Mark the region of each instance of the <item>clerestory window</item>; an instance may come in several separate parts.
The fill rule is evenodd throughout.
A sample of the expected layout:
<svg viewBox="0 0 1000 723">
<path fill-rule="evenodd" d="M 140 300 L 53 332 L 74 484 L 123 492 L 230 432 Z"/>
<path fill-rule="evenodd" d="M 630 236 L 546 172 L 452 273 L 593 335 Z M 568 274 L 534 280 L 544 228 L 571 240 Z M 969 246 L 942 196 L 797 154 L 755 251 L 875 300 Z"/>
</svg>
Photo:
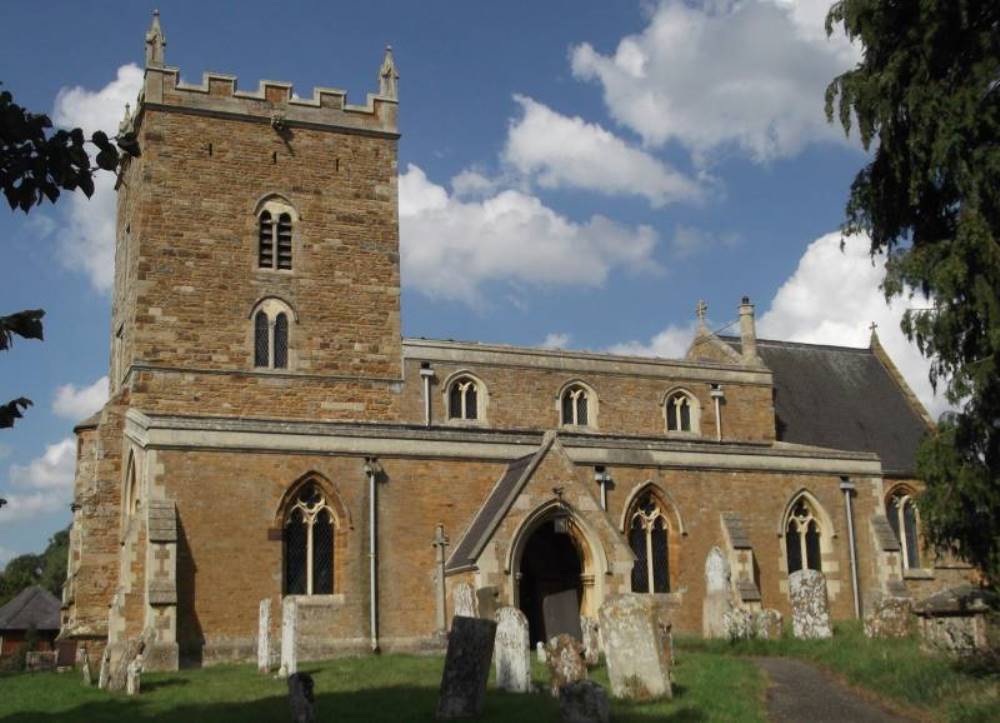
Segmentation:
<svg viewBox="0 0 1000 723">
<path fill-rule="evenodd" d="M 582 426 L 591 426 L 592 415 L 591 402 L 591 392 L 581 384 L 574 384 L 567 387 L 561 395 L 561 421 L 563 425 Z"/>
<path fill-rule="evenodd" d="M 631 578 L 632 591 L 638 593 L 666 593 L 670 591 L 668 526 L 666 517 L 657 500 L 651 493 L 646 493 L 637 501 L 629 521 L 628 540 L 635 557 Z"/>
<path fill-rule="evenodd" d="M 336 518 L 320 486 L 314 482 L 308 482 L 294 497 L 286 513 L 283 532 L 284 580 L 284 593 L 290 595 L 309 595 L 332 594 L 334 590 L 334 561 Z"/>
<path fill-rule="evenodd" d="M 459 420 L 476 420 L 480 418 L 479 405 L 480 401 L 479 384 L 469 376 L 462 376 L 451 382 L 448 392 L 448 410 L 449 418 Z"/>
<path fill-rule="evenodd" d="M 665 404 L 666 427 L 668 432 L 692 432 L 697 430 L 697 405 L 691 396 L 685 392 L 677 392 L 667 396 Z"/>
</svg>

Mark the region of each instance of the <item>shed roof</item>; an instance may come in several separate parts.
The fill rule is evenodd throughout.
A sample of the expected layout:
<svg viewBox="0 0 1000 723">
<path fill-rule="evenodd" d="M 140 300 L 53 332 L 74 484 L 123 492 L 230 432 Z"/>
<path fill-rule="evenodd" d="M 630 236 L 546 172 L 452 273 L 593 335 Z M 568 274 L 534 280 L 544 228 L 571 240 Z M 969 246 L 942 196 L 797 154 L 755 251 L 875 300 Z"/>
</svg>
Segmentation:
<svg viewBox="0 0 1000 723">
<path fill-rule="evenodd" d="M 913 474 L 915 470 L 915 453 L 922 437 L 928 430 L 927 423 L 907 398 L 907 392 L 885 367 L 872 349 L 843 347 L 765 340 L 757 340 L 757 353 L 774 376 L 776 428 L 778 439 L 786 442 L 852 451 L 870 451 L 880 455 L 884 472 L 891 474 Z M 721 340 L 739 351 L 741 341 L 737 337 L 721 336 Z"/>
<path fill-rule="evenodd" d="M 56 597 L 42 587 L 35 585 L 26 588 L 0 609 L 0 630 L 27 630 L 33 627 L 37 630 L 60 630 L 60 613 L 61 603 Z"/>
</svg>

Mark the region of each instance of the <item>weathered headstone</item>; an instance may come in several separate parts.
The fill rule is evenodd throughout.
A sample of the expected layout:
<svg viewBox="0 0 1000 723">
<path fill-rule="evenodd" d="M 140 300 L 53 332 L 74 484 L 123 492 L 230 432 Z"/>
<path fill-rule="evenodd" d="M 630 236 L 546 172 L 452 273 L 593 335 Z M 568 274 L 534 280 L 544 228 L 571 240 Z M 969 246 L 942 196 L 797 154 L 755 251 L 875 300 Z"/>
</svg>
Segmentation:
<svg viewBox="0 0 1000 723">
<path fill-rule="evenodd" d="M 830 620 L 825 576 L 819 570 L 803 569 L 789 575 L 789 590 L 793 615 L 792 624 L 794 637 L 802 639 L 819 639 L 832 637 L 832 629 Z"/>
<path fill-rule="evenodd" d="M 106 689 L 108 685 L 110 674 L 110 649 L 106 646 L 102 654 L 98 680 L 98 685 L 99 689 Z"/>
<path fill-rule="evenodd" d="M 599 662 L 600 656 L 600 641 L 598 621 L 594 618 L 581 615 L 580 624 L 582 632 L 582 642 L 584 650 L 584 657 L 586 664 L 590 667 L 596 666 Z"/>
<path fill-rule="evenodd" d="M 728 638 L 732 641 L 752 639 L 756 637 L 755 623 L 756 623 L 754 612 L 744 607 L 735 607 L 723 613 L 723 621 L 727 632 Z"/>
<path fill-rule="evenodd" d="M 783 634 L 783 616 L 778 610 L 772 609 L 763 609 L 755 612 L 755 635 L 758 639 L 769 640 L 777 640 L 782 638 Z"/>
<path fill-rule="evenodd" d="M 93 685 L 93 676 L 88 648 L 84 647 L 81 654 L 81 672 L 83 685 L 89 687 Z"/>
<path fill-rule="evenodd" d="M 560 689 L 559 698 L 560 719 L 565 723 L 607 723 L 610 719 L 610 707 L 606 692 L 596 681 L 586 680 L 580 680 L 566 685 Z"/>
<path fill-rule="evenodd" d="M 582 641 L 582 633 L 580 625 L 580 607 L 577 589 L 569 589 L 547 595 L 543 599 L 543 620 L 545 635 L 548 640 L 562 634 L 572 635 L 577 641 Z"/>
<path fill-rule="evenodd" d="M 497 625 L 494 621 L 456 615 L 452 620 L 444 669 L 441 684 L 436 715 L 438 720 L 478 716 L 482 709 L 492 656 Z"/>
<path fill-rule="evenodd" d="M 653 601 L 647 595 L 625 594 L 609 598 L 600 608 L 600 625 L 612 694 L 615 697 L 642 700 L 672 695 L 670 676 L 670 659 L 669 644 L 664 639 Z"/>
<path fill-rule="evenodd" d="M 133 660 L 129 662 L 126 671 L 126 686 L 125 691 L 127 695 L 134 696 L 140 694 L 141 684 L 141 677 L 143 666 L 143 656 L 141 652 Z"/>
<path fill-rule="evenodd" d="M 587 668 L 582 655 L 582 644 L 574 637 L 565 633 L 554 637 L 549 640 L 546 651 L 547 657 L 546 661 L 550 675 L 550 692 L 552 696 L 558 698 L 560 689 L 566 685 L 578 681 L 587 679 Z"/>
<path fill-rule="evenodd" d="M 297 621 L 297 611 L 296 600 L 292 595 L 283 599 L 282 610 L 281 666 L 278 675 L 285 677 L 291 676 L 297 672 L 297 637 L 296 633 Z"/>
<path fill-rule="evenodd" d="M 546 649 L 544 641 L 538 641 L 536 644 L 536 658 L 539 663 L 546 663 L 547 657 Z"/>
<path fill-rule="evenodd" d="M 725 621 L 725 615 L 733 608 L 733 598 L 731 584 L 731 574 L 729 562 L 719 547 L 713 547 L 706 558 L 705 567 L 705 596 L 703 602 L 703 637 L 708 638 L 724 638 L 729 636 Z"/>
<path fill-rule="evenodd" d="M 496 613 L 497 624 L 494 648 L 494 656 L 497 688 L 511 692 L 532 692 L 529 627 L 527 618 L 521 610 L 513 607 L 501 607 Z"/>
<path fill-rule="evenodd" d="M 289 695 L 289 702 L 293 723 L 313 723 L 315 716 L 314 705 L 315 701 L 314 690 L 314 679 L 307 673 L 297 673 L 290 674 L 287 680 Z"/>
<path fill-rule="evenodd" d="M 258 671 L 265 674 L 270 672 L 271 658 L 270 616 L 271 606 L 271 598 L 265 598 L 260 601 L 259 606 L 259 618 L 257 648 L 257 655 Z"/>
<path fill-rule="evenodd" d="M 454 617 L 467 617 L 474 618 L 479 616 L 476 607 L 476 596 L 474 588 L 471 584 L 464 582 L 457 583 L 452 591 L 453 613 Z"/>
<path fill-rule="evenodd" d="M 864 620 L 864 630 L 867 637 L 872 638 L 899 638 L 909 636 L 914 630 L 914 617 L 912 611 L 912 600 L 906 597 L 882 596 L 875 601 Z"/>
<path fill-rule="evenodd" d="M 123 643 L 117 656 L 112 655 L 109 664 L 109 674 L 106 688 L 113 692 L 125 692 L 128 685 L 128 677 L 130 666 L 136 658 L 143 653 L 144 643 L 140 640 L 131 639 Z"/>
</svg>

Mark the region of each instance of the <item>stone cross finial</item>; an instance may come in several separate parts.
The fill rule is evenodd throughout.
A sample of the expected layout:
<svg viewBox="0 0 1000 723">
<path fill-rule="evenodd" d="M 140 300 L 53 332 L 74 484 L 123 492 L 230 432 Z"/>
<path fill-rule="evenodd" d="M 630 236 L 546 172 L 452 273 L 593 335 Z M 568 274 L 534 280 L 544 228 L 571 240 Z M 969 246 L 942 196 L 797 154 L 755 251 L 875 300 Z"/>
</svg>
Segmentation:
<svg viewBox="0 0 1000 723">
<path fill-rule="evenodd" d="M 384 59 L 379 71 L 379 95 L 385 98 L 394 99 L 398 99 L 398 83 L 399 75 L 395 65 L 391 46 L 387 44 Z"/>
<path fill-rule="evenodd" d="M 159 14 L 159 10 L 154 10 L 151 25 L 145 36 L 145 63 L 147 67 L 152 66 L 164 66 L 164 49 L 167 43 L 160 25 Z"/>
<path fill-rule="evenodd" d="M 877 332 L 876 331 L 878 324 L 874 321 L 872 321 L 869 326 L 870 334 L 870 345 L 874 345 L 878 340 Z"/>
<path fill-rule="evenodd" d="M 699 300 L 696 306 L 696 314 L 700 328 L 704 328 L 708 307 L 707 303 L 703 300 Z"/>
</svg>

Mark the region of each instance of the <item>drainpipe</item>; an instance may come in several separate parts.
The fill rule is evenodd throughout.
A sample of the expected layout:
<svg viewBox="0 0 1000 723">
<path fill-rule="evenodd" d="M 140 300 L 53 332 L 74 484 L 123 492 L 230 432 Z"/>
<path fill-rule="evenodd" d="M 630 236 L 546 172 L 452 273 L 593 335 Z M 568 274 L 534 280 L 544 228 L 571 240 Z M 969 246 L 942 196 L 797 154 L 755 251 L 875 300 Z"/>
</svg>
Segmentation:
<svg viewBox="0 0 1000 723">
<path fill-rule="evenodd" d="M 710 395 L 714 403 L 714 407 L 717 433 L 716 438 L 717 442 L 722 442 L 721 400 L 724 399 L 724 393 L 721 384 L 711 384 Z"/>
<path fill-rule="evenodd" d="M 370 615 L 371 649 L 373 653 L 379 653 L 378 632 L 377 549 L 376 489 L 377 477 L 381 469 L 376 457 L 366 457 L 364 468 L 369 484 L 369 550 L 370 572 Z"/>
<path fill-rule="evenodd" d="M 606 472 L 606 468 L 603 466 L 595 466 L 595 479 L 598 483 L 600 487 L 600 502 L 602 510 L 607 510 L 607 485 L 610 480 L 610 475 Z"/>
<path fill-rule="evenodd" d="M 444 525 L 439 523 L 436 527 L 433 545 L 436 549 L 437 567 L 437 585 L 436 618 L 437 630 L 442 634 L 447 633 L 447 619 L 445 571 L 445 563 L 446 559 L 445 548 L 449 543 L 449 539 L 445 533 Z"/>
<path fill-rule="evenodd" d="M 430 427 L 432 419 L 431 400 L 430 384 L 434 376 L 434 372 L 429 362 L 421 362 L 420 375 L 423 380 L 424 406 L 424 420 L 425 426 Z"/>
<path fill-rule="evenodd" d="M 856 618 L 861 618 L 860 590 L 855 535 L 853 522 L 852 495 L 856 486 L 845 476 L 841 478 L 840 488 L 844 493 L 845 504 L 848 528 L 849 547 L 854 608 Z"/>
</svg>

